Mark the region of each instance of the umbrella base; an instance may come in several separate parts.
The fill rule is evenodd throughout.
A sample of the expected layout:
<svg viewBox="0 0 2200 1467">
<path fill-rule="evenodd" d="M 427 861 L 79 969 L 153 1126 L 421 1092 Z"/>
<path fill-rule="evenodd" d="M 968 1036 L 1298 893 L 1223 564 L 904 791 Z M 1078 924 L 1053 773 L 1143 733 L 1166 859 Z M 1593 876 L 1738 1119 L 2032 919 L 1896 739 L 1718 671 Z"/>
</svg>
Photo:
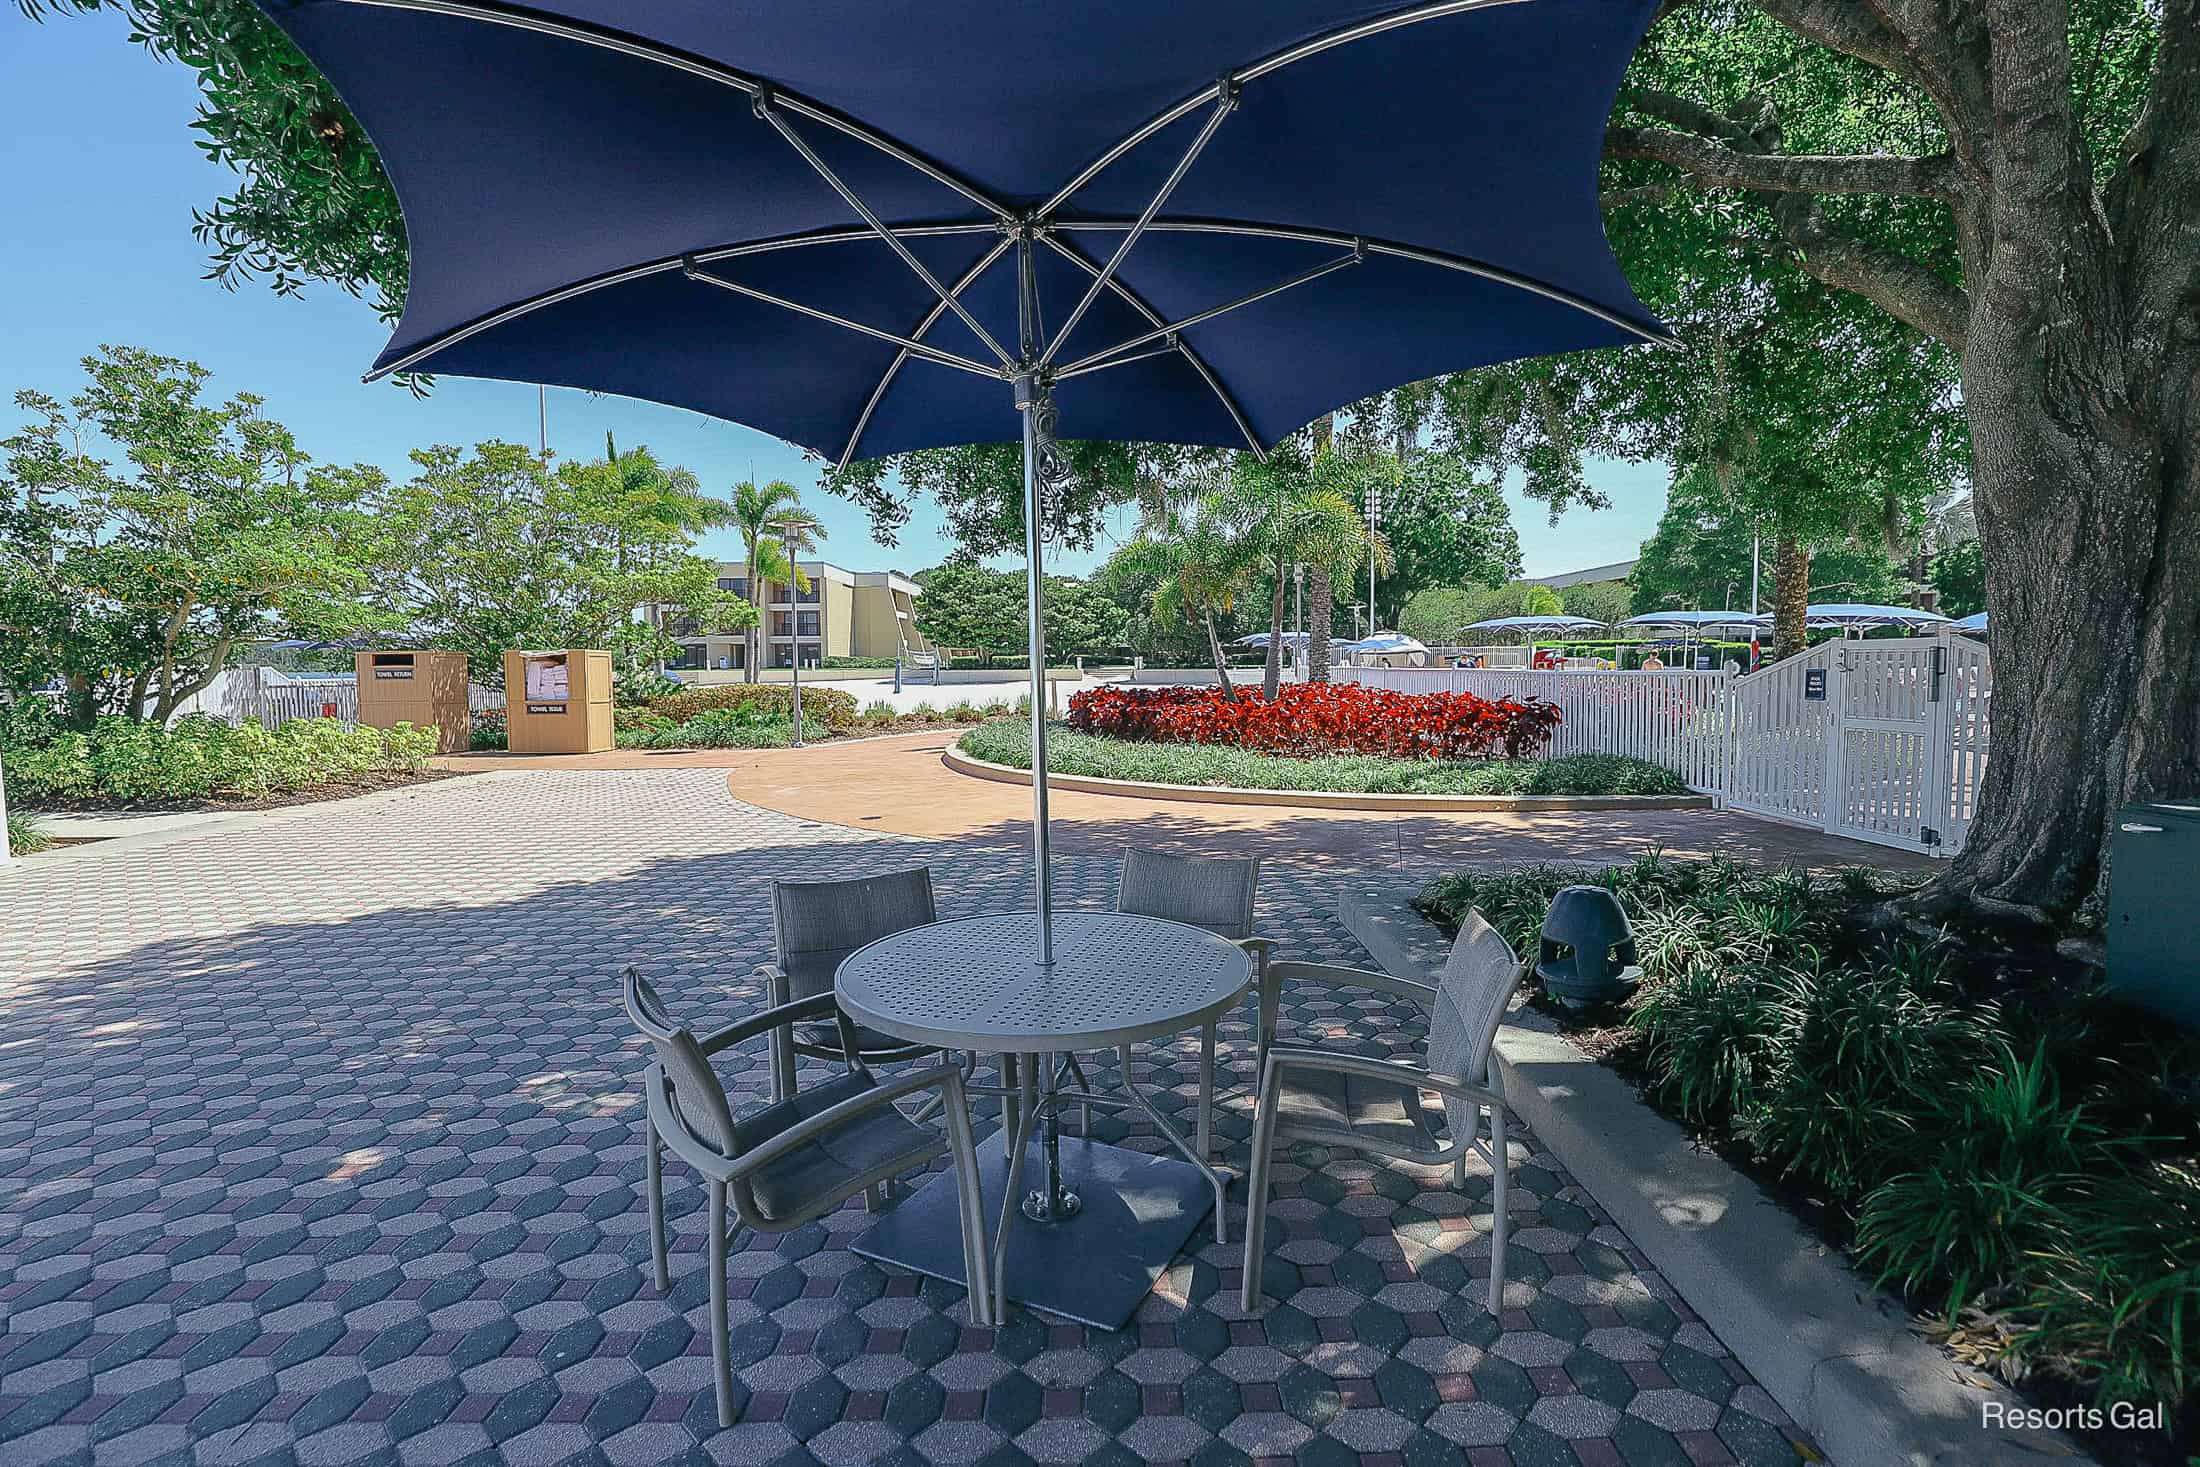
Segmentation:
<svg viewBox="0 0 2200 1467">
<path fill-rule="evenodd" d="M 1034 1310 L 1107 1330 L 1121 1330 L 1213 1206 L 1213 1193 L 1204 1175 L 1186 1162 L 1065 1136 L 1060 1143 L 1062 1182 L 1082 1200 L 1079 1209 L 1065 1220 L 1038 1224 L 1019 1217 L 1011 1226 L 1004 1264 L 1007 1296 Z M 889 1211 L 850 1245 L 858 1255 L 966 1287 L 957 1196 L 952 1174 L 940 1174 Z M 998 1134 L 979 1148 L 981 1195 L 987 1199 L 989 1232 L 1007 1182 L 1005 1145 Z M 1026 1176 L 1044 1175 L 1045 1157 L 1036 1137 L 1026 1157 Z"/>
</svg>

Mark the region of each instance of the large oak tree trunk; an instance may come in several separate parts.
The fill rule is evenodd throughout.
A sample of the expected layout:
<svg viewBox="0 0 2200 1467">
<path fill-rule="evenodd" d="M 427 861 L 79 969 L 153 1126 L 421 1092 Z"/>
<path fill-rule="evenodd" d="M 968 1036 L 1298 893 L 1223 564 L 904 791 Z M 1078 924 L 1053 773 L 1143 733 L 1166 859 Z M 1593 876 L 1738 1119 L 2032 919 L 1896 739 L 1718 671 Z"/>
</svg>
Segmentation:
<svg viewBox="0 0 2200 1467">
<path fill-rule="evenodd" d="M 1936 887 L 1989 909 L 2013 907 L 2055 919 L 2087 900 L 2105 876 L 2106 842 L 2119 806 L 2131 800 L 2200 795 L 2200 481 L 2191 414 L 2200 362 L 2189 320 L 2173 329 L 2182 342 L 2115 341 L 2097 315 L 2069 313 L 2051 325 L 2000 310 L 1989 288 L 1974 311 L 1964 374 L 1987 588 L 1994 679 L 1987 764 L 1976 818 L 1963 849 Z"/>
</svg>

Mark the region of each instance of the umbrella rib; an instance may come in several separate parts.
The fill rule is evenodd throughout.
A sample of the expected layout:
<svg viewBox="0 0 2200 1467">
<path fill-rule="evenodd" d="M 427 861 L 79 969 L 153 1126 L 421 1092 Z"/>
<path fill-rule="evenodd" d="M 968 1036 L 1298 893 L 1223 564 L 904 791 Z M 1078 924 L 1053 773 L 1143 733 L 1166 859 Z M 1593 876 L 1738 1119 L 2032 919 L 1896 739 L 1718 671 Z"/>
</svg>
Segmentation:
<svg viewBox="0 0 2200 1467">
<path fill-rule="evenodd" d="M 875 240 L 875 232 L 867 227 L 839 229 L 693 252 L 627 267 L 531 297 L 437 335 L 400 358 L 370 371 L 362 380 L 370 382 L 410 368 L 425 358 L 478 334 L 540 310 L 606 288 L 682 268 L 689 259 L 703 264 L 813 245 Z M 996 224 L 905 225 L 899 232 L 910 237 L 929 237 L 996 232 Z"/>
<path fill-rule="evenodd" d="M 1111 359 L 1123 352 L 1165 336 L 1173 336 L 1190 327 L 1251 305 L 1349 266 L 1362 263 L 1366 257 L 1365 247 L 1357 245 L 1350 253 L 1227 302 L 1172 322 L 1157 325 L 1154 329 L 1078 360 L 1056 371 L 1057 378 L 1067 378 L 1115 364 Z"/>
<path fill-rule="evenodd" d="M 823 160 L 780 114 L 774 94 L 767 89 L 756 92 L 753 101 L 755 113 L 770 124 L 851 208 L 898 254 L 903 261 L 998 359 L 1003 368 L 1015 365 L 1012 358 L 968 309 L 854 191 Z"/>
<path fill-rule="evenodd" d="M 1201 356 L 1188 344 L 1179 339 L 1175 346 L 1205 382 L 1232 418 L 1251 451 L 1260 462 L 1267 462 L 1267 453 L 1251 427 L 1241 407 Z M 1160 325 L 1165 319 L 1119 279 L 1109 281 L 1110 290 L 1153 324 Z M 1039 232 L 1040 239 L 1065 259 L 1089 273 L 1097 271 L 1099 267 L 1078 251 L 1065 244 L 1049 230 Z"/>
<path fill-rule="evenodd" d="M 1013 218 L 1013 211 L 948 170 L 898 142 L 822 105 L 773 87 L 761 79 L 678 50 L 645 41 L 630 34 L 478 0 L 346 0 L 351 4 L 445 15 L 547 35 L 616 52 L 667 67 L 756 96 L 768 92 L 781 107 L 829 127 L 912 168 L 1004 221 Z"/>
<path fill-rule="evenodd" d="M 1430 4 L 1404 9 L 1295 44 L 1236 71 L 1176 104 L 1122 139 L 1083 168 L 1037 210 L 1034 217 L 1047 220 L 1092 179 L 1141 144 L 1206 103 L 1220 98 L 1228 86 L 1250 81 L 1330 49 L 1397 28 L 1447 16 L 1526 0 L 1439 0 Z"/>
<path fill-rule="evenodd" d="M 897 345 L 910 354 L 941 365 L 953 367 L 994 380 L 1000 380 L 1000 372 L 979 362 L 867 324 L 711 274 L 703 270 L 691 257 L 683 263 L 684 272 L 689 278 L 814 319 Z"/>
<path fill-rule="evenodd" d="M 1444 252 L 1306 227 L 1214 220 L 1154 220 L 1148 232 L 1167 233 L 1205 233 L 1351 246 L 1363 244 L 1367 253 L 1433 265 L 1520 289 L 1580 311 L 1649 343 L 1671 346 L 1679 339 L 1669 331 L 1652 331 L 1566 289 L 1486 262 Z M 1131 227 L 1121 220 L 1056 220 L 1049 228 L 1074 232 L 1113 232 Z"/>
<path fill-rule="evenodd" d="M 1116 274 L 1122 262 L 1214 136 L 1224 119 L 1238 107 L 1238 84 L 1226 78 L 1218 84 L 1216 104 L 1208 119 L 1099 273 L 1092 280 L 1082 298 L 1059 327 L 1039 357 L 1042 365 L 1051 363 L 1085 314 Z"/>
<path fill-rule="evenodd" d="M 910 354 L 904 349 L 890 362 L 862 411 L 835 466 L 844 469 L 852 461 L 857 447 L 883 397 Z M 1014 236 L 1006 235 L 959 279 L 953 289 L 958 296 L 997 262 L 1015 242 Z M 946 310 L 946 302 L 935 303 L 910 334 L 912 339 L 920 341 Z"/>
</svg>

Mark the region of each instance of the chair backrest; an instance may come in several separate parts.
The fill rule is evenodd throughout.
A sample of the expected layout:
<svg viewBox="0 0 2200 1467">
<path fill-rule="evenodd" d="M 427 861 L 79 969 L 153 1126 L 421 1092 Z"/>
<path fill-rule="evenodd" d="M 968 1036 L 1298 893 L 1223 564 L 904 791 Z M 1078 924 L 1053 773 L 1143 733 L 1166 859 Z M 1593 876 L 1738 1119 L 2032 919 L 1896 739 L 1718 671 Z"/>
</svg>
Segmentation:
<svg viewBox="0 0 2200 1467">
<path fill-rule="evenodd" d="M 938 920 L 928 866 L 862 878 L 820 881 L 774 881 L 771 886 L 777 963 L 788 976 L 790 999 L 800 999 L 831 991 L 839 962 L 856 949 L 891 934 Z"/>
<path fill-rule="evenodd" d="M 1123 855 L 1116 908 L 1120 912 L 1175 921 L 1202 928 L 1233 941 L 1253 937 L 1254 909 L 1260 863 L 1258 859 L 1169 855 L 1133 848 Z"/>
<path fill-rule="evenodd" d="M 724 1089 L 691 1031 L 673 1020 L 656 990 L 631 965 L 622 972 L 622 986 L 626 1012 L 649 1041 L 668 1078 L 680 1116 L 697 1138 L 731 1159 L 739 1151 L 734 1123 Z"/>
<path fill-rule="evenodd" d="M 1522 979 L 1522 965 L 1507 941 L 1475 911 L 1467 912 L 1437 983 L 1437 993 L 1429 1028 L 1428 1051 L 1432 1070 L 1482 1085 L 1489 1075 L 1489 1057 L 1497 1030 Z M 1447 1100 L 1454 1135 L 1460 1135 L 1468 1107 Z"/>
</svg>

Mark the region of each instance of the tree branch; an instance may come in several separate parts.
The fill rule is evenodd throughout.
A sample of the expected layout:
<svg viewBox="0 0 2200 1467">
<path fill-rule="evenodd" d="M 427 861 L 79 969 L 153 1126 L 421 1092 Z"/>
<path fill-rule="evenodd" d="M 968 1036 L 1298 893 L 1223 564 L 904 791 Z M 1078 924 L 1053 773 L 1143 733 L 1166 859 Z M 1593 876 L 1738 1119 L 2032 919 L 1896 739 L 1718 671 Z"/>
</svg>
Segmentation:
<svg viewBox="0 0 2200 1467">
<path fill-rule="evenodd" d="M 1923 264 L 1903 254 L 1844 234 L 1830 226 L 1817 202 L 1807 196 L 1787 195 L 1775 199 L 1771 206 L 1784 238 L 1794 250 L 1794 264 L 1825 283 L 1863 296 L 1922 333 L 1940 340 L 1959 355 L 1965 348 L 1971 304 L 1966 291 Z"/>
<path fill-rule="evenodd" d="M 1985 32 L 1968 0 L 1756 0 L 1758 8 L 1798 35 L 1865 62 L 1915 86 L 1932 100 L 1964 169 L 1983 179 L 1990 169 L 1986 142 L 1993 134 Z"/>
<path fill-rule="evenodd" d="M 2180 301 L 2200 290 L 2200 217 L 2196 217 L 2191 202 L 2200 195 L 2200 0 L 2165 0 L 2161 39 L 2143 108 L 2121 145 L 2118 165 L 2106 191 L 2108 218 L 2117 243 L 2120 272 L 2130 287 L 2131 317 L 2135 330 L 2164 335 Z"/>
<path fill-rule="evenodd" d="M 1718 142 L 1671 129 L 1608 126 L 1604 146 L 1608 157 L 1662 162 L 1680 168 L 1705 184 L 1770 193 L 1863 194 L 1920 197 L 1953 203 L 1961 193 L 1961 173 L 1952 156 L 1915 157 L 1889 154 L 1805 155 L 1742 152 Z"/>
</svg>

